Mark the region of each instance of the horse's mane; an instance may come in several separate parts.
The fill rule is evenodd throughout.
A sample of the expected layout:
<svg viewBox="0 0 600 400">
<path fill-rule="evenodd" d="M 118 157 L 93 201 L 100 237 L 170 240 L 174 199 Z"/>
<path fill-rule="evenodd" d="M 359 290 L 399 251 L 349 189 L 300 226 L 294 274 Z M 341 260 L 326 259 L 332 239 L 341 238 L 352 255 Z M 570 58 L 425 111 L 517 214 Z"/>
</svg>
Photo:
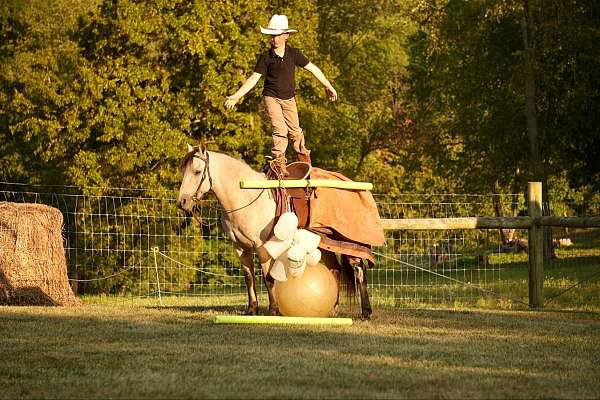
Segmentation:
<svg viewBox="0 0 600 400">
<path fill-rule="evenodd" d="M 189 163 L 193 160 L 194 156 L 198 151 L 198 149 L 194 149 L 186 154 L 182 160 L 179 168 L 182 173 Z M 243 159 L 237 157 L 233 157 L 227 154 L 221 152 L 213 151 L 209 151 L 212 153 L 222 155 L 230 159 L 238 162 L 247 168 L 255 172 L 257 172 L 253 168 L 246 163 Z"/>
<path fill-rule="evenodd" d="M 180 172 L 183 172 L 188 164 L 189 163 L 190 163 L 194 156 L 197 151 L 195 148 L 194 150 L 190 151 L 185 155 L 180 164 L 179 168 Z"/>
</svg>

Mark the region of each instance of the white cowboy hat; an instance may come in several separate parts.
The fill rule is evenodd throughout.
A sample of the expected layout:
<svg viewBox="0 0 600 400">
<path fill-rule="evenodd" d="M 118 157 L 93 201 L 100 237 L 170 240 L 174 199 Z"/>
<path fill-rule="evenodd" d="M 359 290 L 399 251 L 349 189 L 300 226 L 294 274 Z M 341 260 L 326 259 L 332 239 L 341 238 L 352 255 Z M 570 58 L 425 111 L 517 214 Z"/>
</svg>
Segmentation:
<svg viewBox="0 0 600 400">
<path fill-rule="evenodd" d="M 288 20 L 287 16 L 275 14 L 271 18 L 266 29 L 260 26 L 261 33 L 269 35 L 279 35 L 285 33 L 294 33 L 298 30 L 288 28 Z"/>
</svg>

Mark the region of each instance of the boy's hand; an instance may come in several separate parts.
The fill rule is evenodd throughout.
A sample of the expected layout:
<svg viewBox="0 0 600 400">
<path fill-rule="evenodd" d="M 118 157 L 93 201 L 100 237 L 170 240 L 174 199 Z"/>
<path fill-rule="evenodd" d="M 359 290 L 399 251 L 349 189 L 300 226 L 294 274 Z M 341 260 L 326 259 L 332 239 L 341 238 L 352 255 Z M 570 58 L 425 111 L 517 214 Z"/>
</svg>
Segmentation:
<svg viewBox="0 0 600 400">
<path fill-rule="evenodd" d="M 336 101 L 338 96 L 336 90 L 331 86 L 325 88 L 326 94 L 329 100 L 334 101 Z"/>
<path fill-rule="evenodd" d="M 240 98 L 233 95 L 232 96 L 228 96 L 226 101 L 225 103 L 225 107 L 230 110 L 233 109 L 236 104 L 239 100 L 239 99 Z"/>
</svg>

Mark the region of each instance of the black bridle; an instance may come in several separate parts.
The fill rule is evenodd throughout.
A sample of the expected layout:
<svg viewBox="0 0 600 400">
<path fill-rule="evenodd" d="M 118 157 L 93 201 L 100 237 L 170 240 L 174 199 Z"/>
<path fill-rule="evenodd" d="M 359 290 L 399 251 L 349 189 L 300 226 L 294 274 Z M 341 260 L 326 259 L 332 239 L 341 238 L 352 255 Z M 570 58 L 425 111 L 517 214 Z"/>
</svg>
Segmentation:
<svg viewBox="0 0 600 400">
<path fill-rule="evenodd" d="M 192 197 L 191 196 L 191 200 L 194 204 L 194 207 L 192 209 L 192 213 L 195 219 L 202 223 L 196 215 L 195 210 L 195 205 L 199 204 L 203 200 L 197 196 L 199 191 L 207 177 L 209 182 L 209 188 L 207 192 L 212 190 L 213 184 L 213 180 L 210 172 L 209 159 L 209 152 L 205 151 L 206 156 L 201 155 L 197 151 L 193 156 L 193 158 L 197 158 L 204 161 L 204 167 L 202 173 L 202 177 L 199 184 Z M 258 200 L 266 189 L 262 189 L 258 196 L 247 204 L 238 208 L 229 210 L 219 207 L 223 212 L 228 213 L 232 213 L 240 210 L 245 208 L 249 206 Z"/>
<path fill-rule="evenodd" d="M 205 157 L 196 152 L 193 157 L 204 161 L 204 167 L 202 173 L 202 177 L 198 186 L 194 193 L 195 194 L 191 197 L 192 203 L 196 204 L 200 202 L 200 200 L 197 196 L 198 192 L 202 186 L 202 185 L 208 176 L 209 183 L 209 187 L 208 191 L 212 190 L 213 182 L 212 177 L 210 173 L 209 160 L 209 154 L 210 153 L 206 152 L 206 157 Z"/>
</svg>

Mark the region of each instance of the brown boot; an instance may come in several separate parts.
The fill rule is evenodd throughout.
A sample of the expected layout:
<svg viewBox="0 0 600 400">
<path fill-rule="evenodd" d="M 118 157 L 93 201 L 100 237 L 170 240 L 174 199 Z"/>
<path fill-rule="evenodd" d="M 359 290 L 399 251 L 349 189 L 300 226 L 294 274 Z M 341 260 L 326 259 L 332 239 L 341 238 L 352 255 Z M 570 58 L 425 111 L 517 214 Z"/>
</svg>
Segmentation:
<svg viewBox="0 0 600 400">
<path fill-rule="evenodd" d="M 286 166 L 287 165 L 287 161 L 285 157 L 281 156 L 270 161 L 271 172 L 273 173 L 275 178 L 281 179 L 286 177 L 289 176 Z"/>
<path fill-rule="evenodd" d="M 297 153 L 297 157 L 298 161 L 303 162 L 305 162 L 311 165 L 310 151 L 307 151 L 307 153 Z"/>
</svg>

